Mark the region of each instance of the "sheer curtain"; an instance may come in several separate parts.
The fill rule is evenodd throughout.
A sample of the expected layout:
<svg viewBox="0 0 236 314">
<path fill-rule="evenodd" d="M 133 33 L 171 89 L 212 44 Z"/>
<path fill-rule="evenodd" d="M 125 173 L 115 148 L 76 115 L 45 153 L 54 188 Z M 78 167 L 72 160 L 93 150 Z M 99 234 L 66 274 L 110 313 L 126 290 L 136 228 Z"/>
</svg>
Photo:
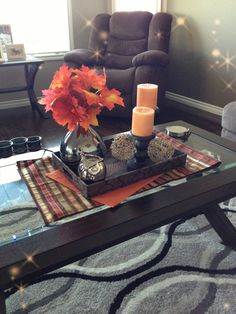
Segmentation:
<svg viewBox="0 0 236 314">
<path fill-rule="evenodd" d="M 26 53 L 53 53 L 62 52 L 70 50 L 70 43 L 67 0 L 0 0 L 0 24 L 10 24 L 11 26 L 13 41 L 14 44 L 22 43 L 25 47 Z"/>
<path fill-rule="evenodd" d="M 154 14 L 155 13 L 161 10 L 161 0 L 112 0 L 112 10 L 113 12 L 118 11 L 148 11 Z"/>
</svg>

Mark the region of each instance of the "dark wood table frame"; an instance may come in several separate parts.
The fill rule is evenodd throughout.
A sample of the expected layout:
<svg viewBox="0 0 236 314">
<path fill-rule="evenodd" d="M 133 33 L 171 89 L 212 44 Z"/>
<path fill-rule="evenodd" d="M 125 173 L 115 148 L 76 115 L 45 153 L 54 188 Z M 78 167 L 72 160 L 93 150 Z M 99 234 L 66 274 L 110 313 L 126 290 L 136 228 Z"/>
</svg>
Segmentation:
<svg viewBox="0 0 236 314">
<path fill-rule="evenodd" d="M 6 61 L 2 63 L 0 63 L 0 67 L 10 67 L 8 66 L 14 67 L 24 66 L 24 71 L 25 81 L 26 85 L 22 86 L 3 88 L 0 89 L 0 94 L 5 93 L 9 93 L 23 91 L 27 91 L 31 106 L 32 109 L 37 111 L 41 117 L 45 118 L 49 118 L 48 117 L 44 112 L 41 107 L 38 103 L 37 97 L 34 90 L 34 85 L 35 79 L 39 66 L 45 62 L 41 59 L 30 57 L 25 60 L 10 61 Z"/>
<path fill-rule="evenodd" d="M 201 176 L 182 184 L 119 205 L 114 208 L 106 210 L 69 222 L 59 225 L 48 230 L 0 247 L 0 313 L 5 313 L 4 290 L 22 282 L 26 283 L 32 281 L 35 277 L 53 270 L 105 249 L 134 237 L 182 218 L 190 218 L 198 214 L 204 214 L 212 226 L 225 244 L 236 250 L 236 230 L 219 206 L 218 203 L 226 200 L 236 195 L 236 167 L 206 176 Z M 236 145 L 215 135 L 185 123 L 177 121 L 178 123 L 191 129 L 196 134 L 236 152 Z M 14 281 L 10 278 L 10 270 L 13 266 L 21 267 L 21 271 Z M 26 254 L 34 256 L 35 264 L 26 262 Z M 38 264 L 39 268 L 34 265 Z"/>
</svg>

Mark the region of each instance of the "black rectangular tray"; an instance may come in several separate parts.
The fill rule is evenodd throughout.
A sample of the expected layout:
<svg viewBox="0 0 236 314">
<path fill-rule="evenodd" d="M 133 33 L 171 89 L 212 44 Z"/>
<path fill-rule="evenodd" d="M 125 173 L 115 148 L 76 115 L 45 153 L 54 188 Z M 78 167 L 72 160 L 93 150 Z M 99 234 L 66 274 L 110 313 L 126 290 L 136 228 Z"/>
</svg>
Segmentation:
<svg viewBox="0 0 236 314">
<path fill-rule="evenodd" d="M 71 167 L 66 164 L 61 160 L 59 152 L 55 152 L 52 156 L 52 159 L 54 167 L 59 169 L 66 174 L 71 181 L 77 186 L 83 195 L 87 198 L 113 190 L 135 182 L 161 173 L 184 165 L 186 161 L 186 153 L 176 149 L 174 154 L 172 158 L 162 162 L 154 163 L 150 161 L 150 164 L 141 168 L 134 170 L 127 170 L 127 166 L 125 161 L 119 161 L 113 158 L 110 152 L 107 153 L 104 160 L 106 167 L 106 175 L 105 179 L 100 181 L 88 183 L 81 180 L 77 173 L 77 167 Z M 110 141 L 105 144 L 109 147 Z"/>
</svg>

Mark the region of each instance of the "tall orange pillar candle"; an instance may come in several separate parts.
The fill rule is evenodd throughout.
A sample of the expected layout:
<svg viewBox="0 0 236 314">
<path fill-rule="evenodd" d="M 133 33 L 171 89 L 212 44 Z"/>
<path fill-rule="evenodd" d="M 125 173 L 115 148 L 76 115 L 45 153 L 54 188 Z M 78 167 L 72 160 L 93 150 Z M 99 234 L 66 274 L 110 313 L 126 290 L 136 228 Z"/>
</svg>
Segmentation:
<svg viewBox="0 0 236 314">
<path fill-rule="evenodd" d="M 138 106 L 147 107 L 151 108 L 155 110 L 157 106 L 158 89 L 158 85 L 147 83 L 143 84 L 141 84 L 137 85 L 137 98 L 136 105 Z"/>
<path fill-rule="evenodd" d="M 133 109 L 132 116 L 132 125 L 131 130 L 133 135 L 141 137 L 146 137 L 151 135 L 153 131 L 154 121 L 154 109 L 145 107 L 136 107 Z"/>
</svg>

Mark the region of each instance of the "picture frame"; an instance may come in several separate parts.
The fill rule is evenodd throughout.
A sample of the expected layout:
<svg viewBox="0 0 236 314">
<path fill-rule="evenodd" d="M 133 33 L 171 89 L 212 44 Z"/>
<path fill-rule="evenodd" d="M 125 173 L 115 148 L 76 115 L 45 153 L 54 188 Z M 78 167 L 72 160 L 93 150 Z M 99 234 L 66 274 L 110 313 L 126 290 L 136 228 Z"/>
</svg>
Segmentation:
<svg viewBox="0 0 236 314">
<path fill-rule="evenodd" d="M 0 24 L 0 45 L 4 46 L 3 47 L 8 44 L 12 44 L 13 42 L 11 28 L 10 24 Z"/>
<path fill-rule="evenodd" d="M 26 59 L 26 55 L 25 51 L 24 44 L 13 44 L 9 45 L 6 45 L 6 52 L 8 61 L 20 60 L 24 60 Z"/>
</svg>

